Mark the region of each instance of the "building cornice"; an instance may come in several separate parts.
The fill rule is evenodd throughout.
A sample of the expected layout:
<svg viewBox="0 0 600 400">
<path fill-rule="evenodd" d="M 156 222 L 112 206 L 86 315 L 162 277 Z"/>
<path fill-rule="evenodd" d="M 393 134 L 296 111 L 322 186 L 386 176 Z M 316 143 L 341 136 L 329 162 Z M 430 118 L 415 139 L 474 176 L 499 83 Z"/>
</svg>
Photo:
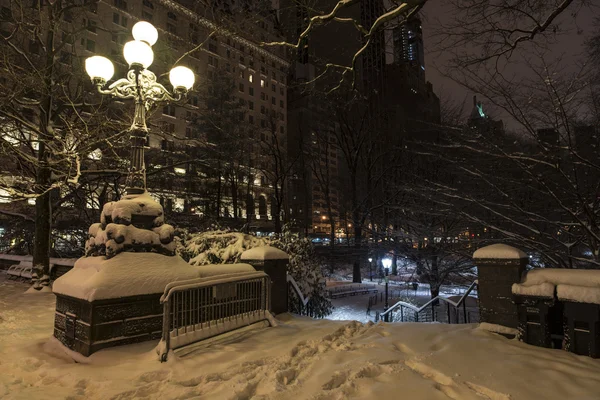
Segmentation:
<svg viewBox="0 0 600 400">
<path fill-rule="evenodd" d="M 198 25 L 213 31 L 218 31 L 220 35 L 226 36 L 243 45 L 254 50 L 257 53 L 288 68 L 289 68 L 290 64 L 288 61 L 266 50 L 262 47 L 253 42 L 217 25 L 216 23 L 199 15 L 175 1 L 171 0 L 158 0 L 158 2 L 174 11 L 185 15 L 198 24 Z"/>
</svg>

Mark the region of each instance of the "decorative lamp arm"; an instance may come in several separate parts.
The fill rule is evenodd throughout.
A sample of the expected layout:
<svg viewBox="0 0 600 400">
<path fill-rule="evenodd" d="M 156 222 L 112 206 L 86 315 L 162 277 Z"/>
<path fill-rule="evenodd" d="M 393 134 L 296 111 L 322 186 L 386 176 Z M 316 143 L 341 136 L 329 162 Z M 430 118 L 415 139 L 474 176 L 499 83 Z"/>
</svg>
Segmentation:
<svg viewBox="0 0 600 400">
<path fill-rule="evenodd" d="M 179 91 L 175 91 L 173 95 L 162 84 L 155 82 L 150 85 L 144 90 L 144 96 L 146 101 L 156 102 L 169 101 L 177 102 L 181 100 L 185 96 L 186 92 Z"/>
<path fill-rule="evenodd" d="M 118 80 L 109 86 L 108 89 L 103 89 L 102 86 L 104 86 L 103 82 L 95 81 L 97 91 L 101 94 L 106 95 L 110 95 L 117 98 L 122 99 L 126 99 L 135 98 L 137 94 L 136 86 L 135 81 L 133 82 L 126 78 L 123 78 Z"/>
</svg>

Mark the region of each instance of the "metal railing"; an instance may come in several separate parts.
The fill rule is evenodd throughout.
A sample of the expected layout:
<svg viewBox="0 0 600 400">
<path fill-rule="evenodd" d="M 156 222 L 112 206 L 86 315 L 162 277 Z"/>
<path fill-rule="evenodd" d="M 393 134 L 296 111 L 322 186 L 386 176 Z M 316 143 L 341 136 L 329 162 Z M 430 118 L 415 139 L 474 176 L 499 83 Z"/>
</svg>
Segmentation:
<svg viewBox="0 0 600 400">
<path fill-rule="evenodd" d="M 477 281 L 474 281 L 458 301 L 456 302 L 444 297 L 438 296 L 430 300 L 422 306 L 418 307 L 412 304 L 401 301 L 397 302 L 387 310 L 380 314 L 380 318 L 387 322 L 434 322 L 439 321 L 439 313 L 436 309 L 437 304 L 446 303 L 447 323 L 460 323 L 460 314 L 463 318 L 462 323 L 477 322 L 474 321 L 476 313 L 467 310 L 466 301 L 471 293 L 477 285 Z"/>
<path fill-rule="evenodd" d="M 163 306 L 163 325 L 162 338 L 157 350 L 161 361 L 166 361 L 169 351 L 227 332 L 265 320 L 269 321 L 270 325 L 275 327 L 276 323 L 270 312 L 270 296 L 271 282 L 269 276 L 263 272 L 244 272 L 175 282 L 168 284 L 161 299 Z"/>
<path fill-rule="evenodd" d="M 312 316 L 313 312 L 309 304 L 311 297 L 310 295 L 305 296 L 297 283 L 293 277 L 289 274 L 287 274 L 286 278 L 288 285 L 288 311 L 299 315 Z"/>
</svg>

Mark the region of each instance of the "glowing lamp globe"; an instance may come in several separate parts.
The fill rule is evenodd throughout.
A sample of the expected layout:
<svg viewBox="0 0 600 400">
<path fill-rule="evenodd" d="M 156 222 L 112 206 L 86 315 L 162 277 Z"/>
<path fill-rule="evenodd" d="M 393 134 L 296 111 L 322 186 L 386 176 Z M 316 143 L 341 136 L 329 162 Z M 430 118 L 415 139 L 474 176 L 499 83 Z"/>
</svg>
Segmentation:
<svg viewBox="0 0 600 400">
<path fill-rule="evenodd" d="M 169 74 L 169 79 L 172 85 L 175 90 L 183 90 L 187 91 L 194 85 L 195 79 L 194 73 L 188 68 L 183 66 L 179 66 L 172 69 Z"/>
<path fill-rule="evenodd" d="M 153 25 L 148 22 L 144 21 L 140 21 L 133 26 L 132 30 L 132 34 L 135 40 L 140 41 L 146 42 L 148 45 L 153 46 L 156 42 L 158 38 L 158 34 L 157 30 Z"/>
<path fill-rule="evenodd" d="M 389 258 L 384 258 L 382 261 L 384 268 L 388 269 L 390 268 L 392 264 L 392 260 Z"/>
<path fill-rule="evenodd" d="M 153 60 L 153 52 L 150 45 L 142 41 L 134 40 L 135 41 L 130 41 L 125 44 L 123 49 L 124 59 L 128 62 L 129 66 L 140 65 L 144 68 L 146 68 L 152 64 Z"/>
<path fill-rule="evenodd" d="M 114 67 L 111 61 L 105 57 L 99 56 L 93 56 L 86 59 L 85 64 L 85 68 L 92 81 L 99 81 L 104 83 L 111 79 L 114 74 Z"/>
</svg>

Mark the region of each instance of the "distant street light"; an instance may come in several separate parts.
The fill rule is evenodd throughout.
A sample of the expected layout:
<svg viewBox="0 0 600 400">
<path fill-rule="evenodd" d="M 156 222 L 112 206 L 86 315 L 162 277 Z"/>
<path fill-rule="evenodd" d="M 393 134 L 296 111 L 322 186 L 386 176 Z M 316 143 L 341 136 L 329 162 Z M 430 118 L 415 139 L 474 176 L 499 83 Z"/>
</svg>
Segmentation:
<svg viewBox="0 0 600 400">
<path fill-rule="evenodd" d="M 369 273 L 371 283 L 373 281 L 372 276 L 372 260 L 374 260 L 370 257 L 368 258 L 369 264 Z"/>
<path fill-rule="evenodd" d="M 389 305 L 388 304 L 388 298 L 389 272 L 392 261 L 390 258 L 385 258 L 381 261 L 384 267 L 385 273 L 385 299 L 384 312 L 388 310 Z M 389 315 L 385 313 L 385 322 L 389 322 Z"/>
<path fill-rule="evenodd" d="M 155 74 L 146 69 L 152 64 L 154 56 L 151 46 L 156 43 L 158 36 L 156 28 L 148 22 L 140 21 L 133 26 L 132 31 L 134 39 L 125 44 L 123 49 L 124 57 L 130 68 L 126 78 L 119 79 L 106 88 L 102 89 L 114 74 L 114 66 L 110 60 L 101 56 L 95 56 L 87 58 L 85 64 L 86 71 L 97 88 L 99 93 L 109 95 L 121 99 L 133 99 L 135 103 L 135 110 L 132 124 L 130 128 L 131 150 L 130 168 L 126 181 L 126 191 L 128 195 L 143 194 L 146 190 L 146 179 L 144 155 L 144 148 L 148 131 L 146 124 L 146 112 L 152 104 L 167 101 L 179 101 L 184 97 L 194 84 L 195 79 L 194 74 L 189 68 L 181 66 L 174 67 L 169 74 L 169 79 L 173 87 L 173 95 L 161 84 L 157 82 Z"/>
</svg>

